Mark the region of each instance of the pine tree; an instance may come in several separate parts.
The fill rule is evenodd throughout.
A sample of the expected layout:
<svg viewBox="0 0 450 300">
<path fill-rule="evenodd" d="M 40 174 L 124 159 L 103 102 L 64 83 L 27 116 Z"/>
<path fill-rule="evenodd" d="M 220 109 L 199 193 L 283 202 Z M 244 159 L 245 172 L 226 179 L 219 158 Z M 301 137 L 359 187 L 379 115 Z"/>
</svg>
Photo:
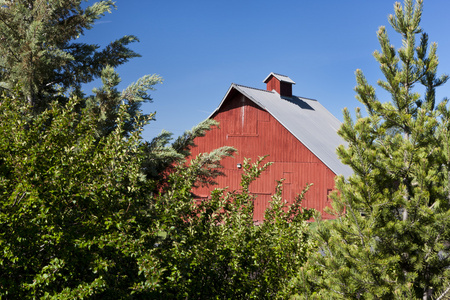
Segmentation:
<svg viewBox="0 0 450 300">
<path fill-rule="evenodd" d="M 33 0 L 2 0 L 0 6 L 0 88 L 10 92 L 18 83 L 27 100 L 37 109 L 42 110 L 51 102 L 50 95 L 54 96 L 56 91 L 63 92 L 80 89 L 82 84 L 100 77 L 102 71 L 107 65 L 114 67 L 127 62 L 130 58 L 140 56 L 126 46 L 138 40 L 135 36 L 125 36 L 111 43 L 99 52 L 99 46 L 75 42 L 75 40 L 87 30 L 91 29 L 95 21 L 115 7 L 111 0 L 100 1 L 82 9 L 83 0 L 53 1 Z"/>
<path fill-rule="evenodd" d="M 442 145 L 448 145 L 448 134 L 444 125 L 449 116 L 442 114 L 443 121 L 439 122 L 439 110 L 435 110 L 435 96 L 434 89 L 447 81 L 447 76 L 436 77 L 438 62 L 435 43 L 428 47 L 428 37 L 419 26 L 423 5 L 422 0 L 405 0 L 403 6 L 397 2 L 394 6 L 395 14 L 389 17 L 389 23 L 402 38 L 402 47 L 397 50 L 391 45 L 385 28 L 381 26 L 377 33 L 381 50 L 373 53 L 386 80 L 378 80 L 378 85 L 391 95 L 390 101 L 382 102 L 377 98 L 374 87 L 368 83 L 361 70 L 356 71 L 357 85 L 355 89 L 358 100 L 367 108 L 365 117 L 358 108 L 355 123 L 347 110 L 343 110 L 345 122 L 338 133 L 349 143 L 347 148 L 342 146 L 337 150 L 341 160 L 352 167 L 354 174 L 348 178 L 338 177 L 335 182 L 339 193 L 334 194 L 333 213 L 337 218 L 334 222 L 319 224 L 318 235 L 323 250 L 310 260 L 310 278 L 315 296 L 349 299 L 414 299 L 418 298 L 431 299 L 434 290 L 442 289 L 450 264 L 448 254 L 450 229 L 447 224 L 450 217 L 448 178 L 448 156 L 444 154 Z M 421 98 L 415 87 L 422 84 L 426 87 L 425 97 Z M 446 106 L 441 104 L 440 111 L 444 111 Z"/>
<path fill-rule="evenodd" d="M 139 41 L 137 37 L 130 35 L 117 39 L 101 50 L 98 45 L 81 43 L 76 40 L 93 26 L 95 21 L 114 8 L 114 2 L 110 0 L 99 1 L 89 6 L 82 5 L 86 0 L 51 1 L 31 0 L 8 1 L 2 0 L 0 6 L 0 89 L 15 97 L 14 89 L 19 88 L 22 95 L 31 105 L 32 110 L 36 113 L 42 113 L 54 101 L 64 104 L 68 102 L 71 96 L 75 95 L 80 99 L 79 106 L 89 108 L 90 117 L 97 122 L 96 137 L 105 136 L 115 130 L 119 109 L 123 101 L 127 104 L 128 120 L 124 127 L 124 136 L 129 135 L 138 117 L 142 119 L 152 118 L 152 114 L 144 115 L 140 112 L 141 103 L 153 101 L 148 92 L 154 90 L 155 85 L 163 81 L 159 75 L 145 75 L 121 92 L 116 89 L 121 80 L 114 68 L 140 55 L 128 48 L 128 44 Z M 93 95 L 87 96 L 82 92 L 82 85 L 99 78 L 102 82 L 102 87 L 93 90 Z"/>
</svg>

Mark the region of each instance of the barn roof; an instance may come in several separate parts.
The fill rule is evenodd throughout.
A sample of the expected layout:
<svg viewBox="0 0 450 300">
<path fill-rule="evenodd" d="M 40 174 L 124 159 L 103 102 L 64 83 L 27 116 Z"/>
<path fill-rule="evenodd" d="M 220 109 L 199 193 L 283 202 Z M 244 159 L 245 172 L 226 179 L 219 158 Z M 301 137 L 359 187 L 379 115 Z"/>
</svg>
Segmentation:
<svg viewBox="0 0 450 300">
<path fill-rule="evenodd" d="M 295 82 L 290 78 L 288 76 L 275 73 L 271 72 L 264 80 L 263 82 L 266 83 L 268 83 L 267 82 L 272 75 L 280 81 L 287 82 L 293 84 L 295 84 Z"/>
<path fill-rule="evenodd" d="M 210 117 L 212 117 L 220 108 L 228 97 L 236 92 L 241 93 L 260 107 L 269 113 L 337 175 L 341 174 L 347 177 L 353 173 L 350 167 L 341 163 L 336 153 L 336 148 L 342 144 L 348 144 L 337 134 L 337 130 L 341 127 L 341 122 L 322 106 L 318 101 L 311 99 L 294 96 L 290 97 L 286 97 L 280 96 L 276 91 L 268 91 L 244 86 L 236 84 L 232 84 L 219 106 Z"/>
</svg>

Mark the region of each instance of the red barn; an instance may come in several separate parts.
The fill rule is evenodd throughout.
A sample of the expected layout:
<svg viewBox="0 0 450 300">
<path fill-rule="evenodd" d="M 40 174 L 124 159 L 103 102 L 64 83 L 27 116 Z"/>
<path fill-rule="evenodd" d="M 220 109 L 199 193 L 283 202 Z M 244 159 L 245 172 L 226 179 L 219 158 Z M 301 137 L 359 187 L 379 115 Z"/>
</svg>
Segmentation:
<svg viewBox="0 0 450 300">
<path fill-rule="evenodd" d="M 214 128 L 204 136 L 194 140 L 197 145 L 191 153 L 194 157 L 200 153 L 207 152 L 222 146 L 234 146 L 239 152 L 232 158 L 227 158 L 223 162 L 225 176 L 217 178 L 218 186 L 197 188 L 194 193 L 200 197 L 207 197 L 214 187 L 228 187 L 232 190 L 238 189 L 242 171 L 240 166 L 245 158 L 251 158 L 253 162 L 260 156 L 269 155 L 266 161 L 274 162 L 265 173 L 255 182 L 250 187 L 251 192 L 257 195 L 254 214 L 255 221 L 262 220 L 271 195 L 274 193 L 277 179 L 285 178 L 283 196 L 289 203 L 309 183 L 313 184 L 303 202 L 304 207 L 314 208 L 322 212 L 329 203 L 328 195 L 334 188 L 334 177 L 339 174 L 349 176 L 353 171 L 347 166 L 342 164 L 336 154 L 337 146 L 346 142 L 336 133 L 342 123 L 315 100 L 292 95 L 292 85 L 296 83 L 287 76 L 272 73 L 263 81 L 268 85 L 266 90 L 232 84 L 219 106 L 210 117 L 220 123 L 220 128 Z M 328 214 L 323 214 L 323 218 L 330 218 Z"/>
</svg>

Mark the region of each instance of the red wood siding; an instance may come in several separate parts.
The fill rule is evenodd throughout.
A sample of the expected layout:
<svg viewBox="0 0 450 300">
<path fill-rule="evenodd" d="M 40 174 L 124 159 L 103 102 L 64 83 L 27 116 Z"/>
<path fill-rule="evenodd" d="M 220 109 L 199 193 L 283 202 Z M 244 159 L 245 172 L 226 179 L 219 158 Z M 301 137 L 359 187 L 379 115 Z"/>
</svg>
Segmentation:
<svg viewBox="0 0 450 300">
<path fill-rule="evenodd" d="M 266 90 L 270 91 L 275 90 L 278 92 L 280 91 L 280 81 L 273 76 L 271 76 L 267 83 Z"/>
<path fill-rule="evenodd" d="M 256 194 L 254 220 L 263 220 L 264 211 L 267 207 L 270 196 L 274 193 L 277 179 L 285 178 L 283 196 L 287 201 L 292 203 L 293 199 L 309 183 L 313 183 L 303 202 L 304 207 L 314 208 L 322 212 L 325 207 L 329 205 L 327 195 L 334 187 L 334 178 L 335 174 L 276 120 L 267 112 L 258 107 L 242 95 L 238 93 L 228 98 L 213 118 L 219 122 L 220 128 L 214 128 L 204 136 L 195 140 L 197 146 L 191 150 L 193 158 L 200 153 L 207 152 L 222 146 L 234 146 L 238 151 L 234 158 L 227 158 L 223 162 L 225 176 L 217 179 L 218 185 L 207 188 L 199 188 L 194 191 L 196 195 L 207 197 L 211 189 L 218 187 L 227 187 L 231 190 L 239 189 L 240 178 L 243 171 L 237 168 L 237 163 L 243 163 L 244 158 L 251 158 L 253 162 L 260 156 L 269 155 L 265 160 L 273 163 L 265 173 L 255 182 L 250 187 L 251 192 Z M 330 218 L 329 214 L 323 214 L 323 218 Z"/>
</svg>

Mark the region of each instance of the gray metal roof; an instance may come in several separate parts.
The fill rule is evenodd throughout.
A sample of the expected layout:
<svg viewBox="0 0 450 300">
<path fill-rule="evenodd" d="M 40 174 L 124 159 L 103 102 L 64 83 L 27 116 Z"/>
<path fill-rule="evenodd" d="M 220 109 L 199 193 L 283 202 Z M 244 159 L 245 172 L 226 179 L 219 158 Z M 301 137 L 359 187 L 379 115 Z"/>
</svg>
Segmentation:
<svg viewBox="0 0 450 300">
<path fill-rule="evenodd" d="M 268 91 L 232 84 L 219 106 L 211 116 L 218 111 L 232 90 L 236 90 L 241 93 L 257 105 L 271 114 L 276 119 L 304 145 L 337 175 L 341 174 L 346 177 L 350 176 L 353 172 L 351 168 L 340 161 L 336 153 L 336 149 L 340 144 L 348 145 L 337 133 L 342 123 L 327 110 L 316 100 L 298 97 L 282 97 L 274 91 Z"/>
<path fill-rule="evenodd" d="M 275 73 L 271 72 L 263 81 L 265 84 L 270 77 L 270 76 L 274 76 L 276 78 L 280 81 L 287 82 L 293 84 L 295 84 L 295 82 L 290 78 L 288 76 Z"/>
</svg>

